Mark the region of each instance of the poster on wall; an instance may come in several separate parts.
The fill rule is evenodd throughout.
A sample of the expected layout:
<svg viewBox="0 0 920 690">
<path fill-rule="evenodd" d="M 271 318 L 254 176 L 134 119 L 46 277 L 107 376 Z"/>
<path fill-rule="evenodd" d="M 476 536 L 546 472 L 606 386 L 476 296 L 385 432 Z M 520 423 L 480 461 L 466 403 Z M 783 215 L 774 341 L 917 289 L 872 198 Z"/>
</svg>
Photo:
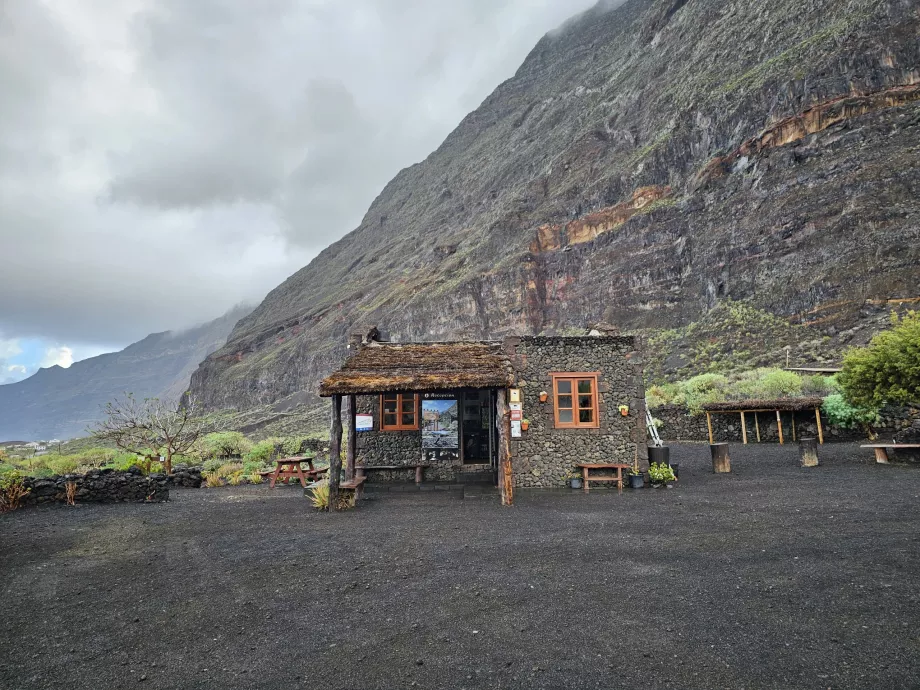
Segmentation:
<svg viewBox="0 0 920 690">
<path fill-rule="evenodd" d="M 459 434 L 458 403 L 457 399 L 430 399 L 422 401 L 422 449 L 454 449 L 459 448 Z"/>
<path fill-rule="evenodd" d="M 521 438 L 522 434 L 522 425 L 521 421 L 511 421 L 511 438 Z"/>
<path fill-rule="evenodd" d="M 365 431 L 373 431 L 373 415 L 367 415 L 357 414 L 356 417 L 356 430 L 360 432 Z"/>
</svg>

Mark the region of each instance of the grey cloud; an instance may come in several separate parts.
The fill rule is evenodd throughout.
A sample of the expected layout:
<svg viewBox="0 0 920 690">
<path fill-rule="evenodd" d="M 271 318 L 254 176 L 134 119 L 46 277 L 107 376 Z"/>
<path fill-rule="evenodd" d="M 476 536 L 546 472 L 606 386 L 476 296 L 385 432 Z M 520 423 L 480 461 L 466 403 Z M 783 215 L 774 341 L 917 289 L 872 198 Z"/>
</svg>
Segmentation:
<svg viewBox="0 0 920 690">
<path fill-rule="evenodd" d="M 591 4 L 590 0 L 466 0 L 437 4 L 426 0 L 292 0 L 127 0 L 117 3 L 83 0 L 45 5 L 26 0 L 5 0 L 0 8 L 0 201 L 0 329 L 7 337 L 42 336 L 58 342 L 127 342 L 153 331 L 180 327 L 215 317 L 241 300 L 257 300 L 325 246 L 357 226 L 374 197 L 397 171 L 427 156 L 462 118 L 513 72 L 541 36 Z"/>
</svg>

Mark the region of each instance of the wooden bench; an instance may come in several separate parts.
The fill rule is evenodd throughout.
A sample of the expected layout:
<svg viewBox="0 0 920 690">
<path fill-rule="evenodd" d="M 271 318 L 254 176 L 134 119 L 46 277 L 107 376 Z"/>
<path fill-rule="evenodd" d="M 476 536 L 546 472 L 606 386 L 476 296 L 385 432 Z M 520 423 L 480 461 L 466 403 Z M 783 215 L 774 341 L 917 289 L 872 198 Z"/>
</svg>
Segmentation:
<svg viewBox="0 0 920 690">
<path fill-rule="evenodd" d="M 920 449 L 920 443 L 911 444 L 897 443 L 889 443 L 887 444 L 870 444 L 862 445 L 861 448 L 872 448 L 875 452 L 876 462 L 882 464 L 889 464 L 888 449 L 903 449 L 905 448 Z"/>
<path fill-rule="evenodd" d="M 415 482 L 420 485 L 423 480 L 424 469 L 431 466 L 423 463 L 416 464 L 396 465 L 374 466 L 359 465 L 355 468 L 358 477 L 365 477 L 367 472 L 372 471 L 389 471 L 400 470 L 415 469 Z"/>
<path fill-rule="evenodd" d="M 582 468 L 583 480 L 583 489 L 585 493 L 589 493 L 589 488 L 590 482 L 616 482 L 619 492 L 622 492 L 623 486 L 623 470 L 627 470 L 633 467 L 629 464 L 611 463 L 579 463 L 575 466 Z M 591 470 L 615 470 L 615 475 L 590 475 Z"/>
<path fill-rule="evenodd" d="M 351 490 L 355 492 L 355 499 L 356 501 L 360 500 L 363 492 L 363 485 L 366 480 L 366 476 L 358 476 L 349 481 L 342 481 L 339 485 L 339 490 Z"/>
</svg>

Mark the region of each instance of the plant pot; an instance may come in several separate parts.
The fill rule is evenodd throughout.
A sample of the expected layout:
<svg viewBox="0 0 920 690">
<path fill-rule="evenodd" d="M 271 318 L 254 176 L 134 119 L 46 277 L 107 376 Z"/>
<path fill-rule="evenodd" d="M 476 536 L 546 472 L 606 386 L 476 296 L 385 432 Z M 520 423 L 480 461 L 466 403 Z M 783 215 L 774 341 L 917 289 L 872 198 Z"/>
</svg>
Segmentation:
<svg viewBox="0 0 920 690">
<path fill-rule="evenodd" d="M 640 489 L 644 487 L 644 483 L 645 479 L 643 475 L 639 474 L 640 475 L 629 475 L 629 482 L 630 488 L 635 489 Z"/>
<path fill-rule="evenodd" d="M 529 428 L 529 422 L 525 421 L 522 421 L 521 424 L 522 431 L 527 431 Z"/>
<path fill-rule="evenodd" d="M 668 465 L 669 464 L 669 458 L 670 450 L 668 446 L 663 446 L 659 447 L 649 446 L 648 449 L 649 463 L 658 463 Z"/>
<path fill-rule="evenodd" d="M 569 480 L 570 488 L 575 489 L 583 489 L 583 480 L 580 478 L 573 478 Z"/>
</svg>

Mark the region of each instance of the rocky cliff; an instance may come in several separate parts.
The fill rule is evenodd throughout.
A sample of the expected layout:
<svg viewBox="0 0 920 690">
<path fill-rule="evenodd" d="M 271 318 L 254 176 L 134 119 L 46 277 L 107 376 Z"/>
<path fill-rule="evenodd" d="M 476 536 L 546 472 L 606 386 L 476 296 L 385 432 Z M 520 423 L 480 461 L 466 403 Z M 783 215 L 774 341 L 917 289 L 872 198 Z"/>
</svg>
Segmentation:
<svg viewBox="0 0 920 690">
<path fill-rule="evenodd" d="M 541 40 L 514 77 L 502 85 L 423 162 L 403 171 L 386 187 L 357 228 L 272 292 L 192 376 L 192 390 L 213 410 L 308 404 L 319 378 L 340 364 L 348 332 L 375 323 L 398 339 L 483 338 L 510 333 L 554 333 L 603 320 L 637 332 L 688 327 L 726 302 L 787 325 L 791 341 L 811 343 L 806 355 L 832 357 L 841 346 L 865 338 L 891 306 L 920 301 L 920 6 L 912 0 L 630 0 L 615 10 L 590 10 Z M 790 342 L 754 341 L 753 350 L 779 351 Z"/>
<path fill-rule="evenodd" d="M 65 439 L 85 435 L 86 427 L 100 417 L 101 408 L 113 398 L 126 392 L 132 392 L 138 397 L 179 397 L 188 386 L 191 374 L 202 359 L 223 345 L 236 322 L 251 311 L 250 307 L 235 309 L 210 323 L 180 332 L 168 332 L 153 334 L 119 352 L 106 354 L 77 362 L 67 369 L 58 366 L 42 369 L 29 378 L 19 382 L 0 386 L 0 441 L 8 439 L 33 440 Z"/>
</svg>

